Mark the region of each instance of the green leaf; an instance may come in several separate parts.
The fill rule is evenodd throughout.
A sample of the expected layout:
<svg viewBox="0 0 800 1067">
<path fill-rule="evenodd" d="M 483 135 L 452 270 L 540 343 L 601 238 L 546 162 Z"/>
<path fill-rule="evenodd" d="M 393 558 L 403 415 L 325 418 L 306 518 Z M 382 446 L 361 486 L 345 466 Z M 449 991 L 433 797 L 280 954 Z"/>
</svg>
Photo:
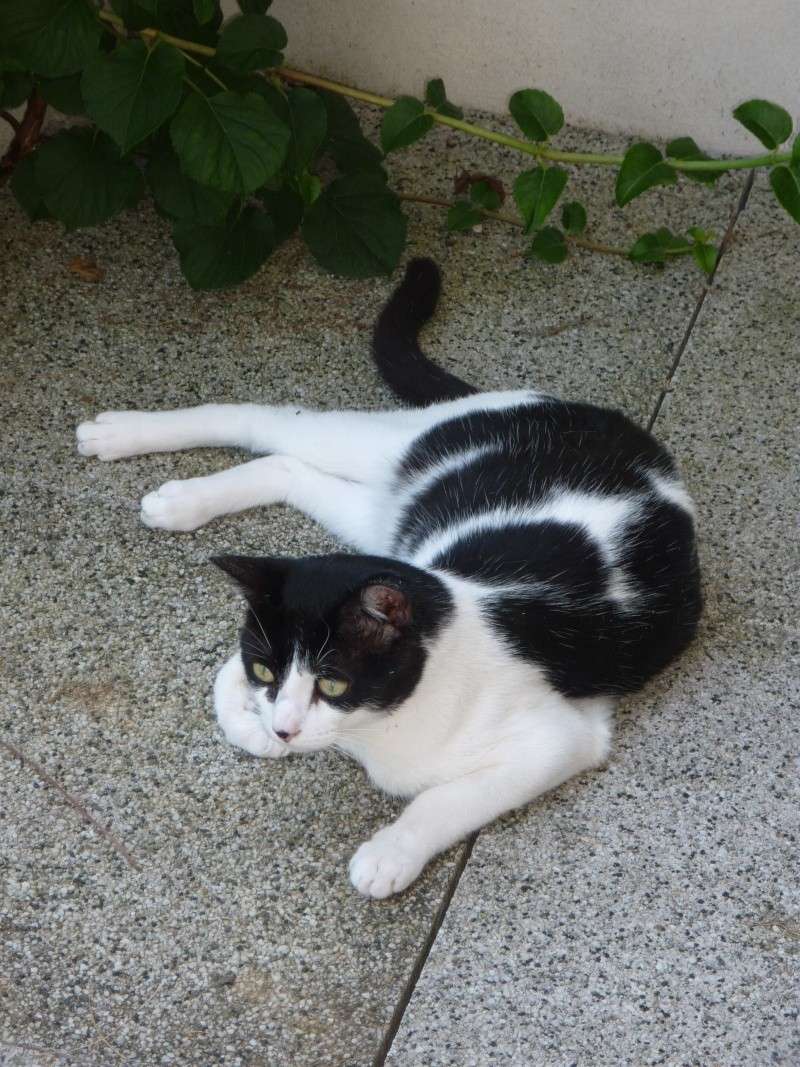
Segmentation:
<svg viewBox="0 0 800 1067">
<path fill-rule="evenodd" d="M 177 157 L 168 145 L 150 157 L 147 168 L 147 180 L 157 206 L 166 216 L 178 221 L 195 221 L 199 223 L 214 223 L 225 218 L 235 199 L 235 194 L 203 186 L 189 178 L 181 171 Z"/>
<path fill-rule="evenodd" d="M 241 194 L 253 192 L 280 170 L 285 158 L 290 136 L 288 128 L 274 115 L 260 95 L 253 93 L 242 94 L 225 92 L 206 98 L 194 93 L 188 97 L 171 122 L 170 129 L 172 142 L 184 172 L 200 184 Z"/>
<path fill-rule="evenodd" d="M 302 173 L 312 164 L 325 139 L 327 130 L 327 114 L 324 102 L 316 92 L 305 88 L 295 88 L 288 91 L 288 109 L 291 138 L 286 159 L 286 168 L 294 173 Z"/>
<path fill-rule="evenodd" d="M 708 275 L 712 274 L 716 265 L 717 255 L 717 250 L 712 244 L 699 243 L 695 243 L 691 249 L 693 257 L 700 268 Z"/>
<path fill-rule="evenodd" d="M 738 106 L 733 112 L 733 116 L 750 132 L 756 136 L 767 149 L 774 150 L 790 137 L 792 130 L 792 118 L 785 109 L 769 101 L 757 99 L 752 99 Z"/>
<path fill-rule="evenodd" d="M 563 110 L 553 97 L 541 90 L 524 89 L 514 93 L 510 99 L 509 106 L 512 115 L 526 136 L 537 142 L 544 141 L 559 131 L 564 123 Z"/>
<path fill-rule="evenodd" d="M 36 161 L 35 153 L 23 157 L 15 166 L 10 182 L 11 188 L 18 202 L 25 211 L 31 221 L 50 218 L 50 213 L 45 205 L 41 190 L 36 179 Z"/>
<path fill-rule="evenodd" d="M 85 128 L 73 128 L 61 132 L 41 146 L 35 154 L 36 167 L 35 177 L 49 212 L 69 229 L 98 225 L 135 203 L 143 189 L 142 176 L 133 162 L 120 158 L 117 148 L 107 136 Z"/>
<path fill-rule="evenodd" d="M 702 243 L 707 243 L 713 240 L 714 236 L 713 231 L 708 231 L 696 226 L 693 226 L 688 229 L 688 232 L 695 242 Z"/>
<path fill-rule="evenodd" d="M 407 221 L 401 210 L 397 197 L 389 191 L 381 177 L 373 172 L 344 175 L 334 180 L 323 192 L 308 212 L 303 224 L 303 236 L 318 263 L 335 274 L 348 277 L 368 277 L 390 273 L 396 267 L 405 245 Z"/>
<path fill-rule="evenodd" d="M 33 80 L 29 74 L 21 72 L 3 71 L 0 77 L 0 107 L 8 109 L 16 108 L 26 101 L 33 88 Z"/>
<path fill-rule="evenodd" d="M 483 215 L 466 201 L 456 201 L 449 209 L 447 215 L 447 230 L 455 232 L 464 231 L 470 229 L 482 221 Z"/>
<path fill-rule="evenodd" d="M 382 147 L 385 154 L 411 144 L 422 137 L 430 130 L 434 123 L 432 116 L 425 113 L 424 104 L 415 98 L 408 96 L 401 96 L 384 114 L 380 134 Z"/>
<path fill-rule="evenodd" d="M 237 0 L 240 10 L 245 14 L 264 14 L 271 4 L 272 0 Z"/>
<path fill-rule="evenodd" d="M 693 244 L 686 238 L 675 235 L 665 226 L 655 232 L 644 234 L 633 245 L 629 251 L 628 256 L 634 262 L 648 262 L 663 263 L 669 256 L 684 255 L 692 252 Z"/>
<path fill-rule="evenodd" d="M 52 78 L 73 73 L 81 69 L 98 48 L 102 30 L 95 17 L 93 6 L 86 0 L 4 0 L 0 5 L 0 39 L 11 54 L 33 72 Z"/>
<path fill-rule="evenodd" d="M 218 5 L 209 21 L 201 25 L 196 16 L 194 8 L 194 0 L 131 0 L 110 0 L 115 13 L 122 17 L 127 28 L 131 30 L 139 30 L 150 27 L 155 27 L 171 35 L 209 46 L 217 46 L 217 30 L 222 20 L 222 15 Z"/>
<path fill-rule="evenodd" d="M 287 42 L 287 35 L 282 25 L 272 17 L 260 14 L 244 14 L 236 17 L 226 24 L 220 37 L 216 56 L 217 60 L 225 66 L 238 71 L 244 72 L 279 66 L 283 61 L 282 50 Z"/>
<path fill-rule="evenodd" d="M 115 140 L 124 155 L 157 129 L 175 112 L 182 97 L 185 62 L 183 55 L 171 45 L 157 44 L 150 50 L 141 40 L 120 43 L 111 54 L 97 56 L 85 69 L 81 82 L 81 89 L 87 113 L 95 123 Z"/>
<path fill-rule="evenodd" d="M 13 72 L 18 73 L 27 71 L 25 65 L 19 58 L 13 57 L 3 50 L 8 48 L 9 44 L 6 40 L 0 39 L 0 78 L 4 72 Z"/>
<path fill-rule="evenodd" d="M 502 198 L 496 187 L 484 178 L 470 185 L 470 199 L 475 206 L 486 211 L 497 211 L 500 207 L 502 203 Z"/>
<path fill-rule="evenodd" d="M 674 184 L 677 180 L 676 171 L 665 163 L 658 149 L 647 143 L 636 143 L 629 148 L 624 157 L 616 182 L 615 195 L 618 206 L 623 206 L 650 188 L 659 185 Z"/>
<path fill-rule="evenodd" d="M 310 207 L 317 199 L 321 193 L 322 189 L 322 183 L 318 176 L 306 173 L 299 176 L 296 181 L 297 187 L 302 198 L 305 207 Z"/>
<path fill-rule="evenodd" d="M 302 198 L 295 190 L 285 187 L 277 190 L 260 190 L 258 194 L 262 201 L 273 223 L 277 244 L 282 243 L 296 231 L 302 220 L 304 212 L 304 203 Z"/>
<path fill-rule="evenodd" d="M 38 90 L 49 105 L 64 114 L 71 115 L 85 115 L 85 107 L 81 93 L 81 72 L 69 75 L 57 78 L 39 78 L 37 82 Z"/>
<path fill-rule="evenodd" d="M 663 263 L 666 259 L 666 249 L 656 233 L 646 233 L 636 240 L 628 252 L 629 259 L 634 262 L 652 262 Z"/>
<path fill-rule="evenodd" d="M 574 201 L 564 205 L 562 212 L 562 224 L 567 233 L 574 235 L 579 235 L 585 230 L 587 223 L 587 213 L 585 208 L 581 202 Z"/>
<path fill-rule="evenodd" d="M 247 206 L 232 224 L 202 225 L 186 222 L 177 224 L 173 231 L 173 241 L 179 253 L 181 268 L 192 288 L 203 290 L 219 290 L 238 285 L 256 273 L 276 246 L 274 229 L 271 221 L 265 213 L 254 206 Z"/>
<path fill-rule="evenodd" d="M 447 98 L 444 83 L 441 78 L 436 78 L 427 82 L 425 96 L 425 102 L 436 111 L 441 114 L 450 117 L 459 119 L 463 118 L 463 110 L 450 102 Z"/>
<path fill-rule="evenodd" d="M 287 95 L 259 73 L 242 74 L 223 67 L 212 58 L 207 65 L 207 70 L 212 72 L 225 83 L 227 89 L 243 94 L 252 92 L 262 97 L 275 116 L 288 127 L 290 118 Z M 207 92 L 204 88 L 204 95 L 211 96 L 219 92 L 220 86 L 204 76 L 208 86 Z"/>
<path fill-rule="evenodd" d="M 203 25 L 211 20 L 218 11 L 218 7 L 217 0 L 193 0 L 193 12 L 196 19 L 199 24 Z"/>
<path fill-rule="evenodd" d="M 541 226 L 557 202 L 568 180 L 568 174 L 564 169 L 556 167 L 544 167 L 538 166 L 519 175 L 514 184 L 513 195 L 525 224 L 526 234 Z"/>
<path fill-rule="evenodd" d="M 568 251 L 564 237 L 559 229 L 552 227 L 545 227 L 537 233 L 527 255 L 548 263 L 555 264 L 561 263 L 567 257 Z"/>
<path fill-rule="evenodd" d="M 769 176 L 770 184 L 776 197 L 781 205 L 796 222 L 800 223 L 800 160 L 789 165 L 783 164 L 773 167 Z"/>
<path fill-rule="evenodd" d="M 709 156 L 700 150 L 695 141 L 690 137 L 682 137 L 670 141 L 666 147 L 666 156 L 678 160 L 695 161 L 710 160 Z M 681 171 L 680 173 L 691 180 L 706 184 L 714 184 L 718 178 L 725 171 Z"/>
<path fill-rule="evenodd" d="M 326 92 L 321 94 L 327 113 L 327 139 L 324 147 L 334 160 L 339 170 L 347 172 L 358 171 L 379 167 L 383 158 L 379 149 L 364 136 L 357 117 L 348 102 L 344 98 L 332 93 Z"/>
<path fill-rule="evenodd" d="M 795 138 L 792 149 L 791 158 L 792 164 L 800 165 L 800 134 Z"/>
<path fill-rule="evenodd" d="M 664 248 L 669 254 L 685 254 L 691 251 L 692 244 L 687 237 L 675 235 L 666 227 L 661 227 L 656 231 L 656 235 Z"/>
</svg>

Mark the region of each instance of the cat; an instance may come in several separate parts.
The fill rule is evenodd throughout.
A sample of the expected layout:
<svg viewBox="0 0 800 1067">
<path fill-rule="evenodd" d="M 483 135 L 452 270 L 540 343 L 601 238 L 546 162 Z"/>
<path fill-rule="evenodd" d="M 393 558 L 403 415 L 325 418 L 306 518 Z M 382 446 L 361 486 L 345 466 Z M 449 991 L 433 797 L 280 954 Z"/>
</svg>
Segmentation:
<svg viewBox="0 0 800 1067">
<path fill-rule="evenodd" d="M 107 412 L 77 427 L 79 453 L 104 460 L 208 445 L 245 447 L 264 456 L 218 474 L 167 483 L 142 499 L 141 518 L 147 526 L 191 531 L 217 516 L 260 505 L 287 504 L 309 515 L 359 552 L 296 559 L 224 555 L 213 560 L 240 588 L 248 607 L 239 647 L 216 675 L 214 697 L 217 720 L 228 741 L 256 756 L 277 758 L 333 746 L 360 761 L 373 783 L 391 794 L 413 798 L 401 815 L 356 850 L 348 870 L 356 890 L 380 899 L 411 885 L 432 857 L 497 817 L 607 760 L 616 698 L 636 690 L 687 646 L 695 633 L 702 606 L 692 503 L 668 452 L 620 412 L 527 390 L 481 393 L 426 358 L 417 337 L 436 309 L 442 279 L 433 261 L 416 259 L 377 321 L 372 350 L 383 379 L 410 408 L 382 412 L 309 411 L 293 407 L 215 404 L 171 412 Z"/>
</svg>

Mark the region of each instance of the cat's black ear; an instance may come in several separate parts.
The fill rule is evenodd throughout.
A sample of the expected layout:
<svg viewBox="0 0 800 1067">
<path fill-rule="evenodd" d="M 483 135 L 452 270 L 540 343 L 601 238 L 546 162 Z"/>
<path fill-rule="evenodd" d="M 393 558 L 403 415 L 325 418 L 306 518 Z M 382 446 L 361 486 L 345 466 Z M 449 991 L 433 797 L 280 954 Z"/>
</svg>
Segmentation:
<svg viewBox="0 0 800 1067">
<path fill-rule="evenodd" d="M 406 593 L 397 587 L 379 582 L 372 582 L 361 589 L 357 595 L 343 607 L 340 620 L 350 639 L 376 651 L 386 649 L 396 641 L 411 624 L 413 617 L 411 603 Z"/>
<path fill-rule="evenodd" d="M 288 561 L 273 558 L 236 555 L 211 556 L 210 562 L 217 566 L 232 578 L 250 603 L 261 602 L 266 599 L 274 601 L 278 599 L 285 580 Z"/>
</svg>

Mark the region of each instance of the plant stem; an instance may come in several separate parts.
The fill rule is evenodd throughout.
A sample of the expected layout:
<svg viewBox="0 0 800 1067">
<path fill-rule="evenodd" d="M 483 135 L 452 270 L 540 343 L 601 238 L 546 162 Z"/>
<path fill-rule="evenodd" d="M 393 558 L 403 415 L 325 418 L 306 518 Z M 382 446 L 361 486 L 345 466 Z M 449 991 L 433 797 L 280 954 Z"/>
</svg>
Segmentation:
<svg viewBox="0 0 800 1067">
<path fill-rule="evenodd" d="M 15 133 L 19 132 L 20 126 L 20 122 L 11 113 L 6 110 L 0 110 L 0 116 L 11 125 Z"/>
<path fill-rule="evenodd" d="M 575 152 L 560 150 L 543 143 L 534 143 L 428 110 L 434 122 L 515 150 L 538 159 L 579 165 L 620 166 L 625 156 L 619 154 Z M 666 162 L 676 170 L 686 172 L 720 172 L 769 166 L 790 160 L 791 152 L 775 152 L 736 159 L 682 160 L 667 157 Z M 395 100 L 288 67 L 276 67 L 271 71 L 288 81 L 309 85 L 382 108 L 393 107 Z M 217 53 L 214 48 L 167 34 L 154 27 L 135 31 L 144 39 L 158 39 L 173 45 L 184 52 L 210 57 Z M 124 30 L 124 21 L 109 11 L 97 11 L 98 18 Z"/>
<path fill-rule="evenodd" d="M 201 63 L 195 59 L 187 52 L 182 49 L 180 49 L 186 60 L 203 71 L 208 77 L 219 85 L 223 91 L 228 91 L 228 86 L 209 69 Z"/>
<path fill-rule="evenodd" d="M 585 238 L 576 235 L 564 234 L 566 241 L 584 249 L 598 253 L 628 257 L 628 250 L 618 247 L 595 242 Z"/>
<path fill-rule="evenodd" d="M 566 241 L 587 250 L 600 253 L 627 257 L 628 251 L 622 248 L 595 242 L 579 236 L 564 234 Z M 449 209 L 453 206 L 453 202 L 443 199 L 415 194 L 397 193 L 399 199 L 409 202 L 415 202 Z M 503 213 L 487 211 L 477 208 L 485 218 L 492 220 L 509 224 L 521 229 L 524 224 L 520 219 Z"/>
<path fill-rule="evenodd" d="M 0 186 L 8 179 L 18 163 L 35 149 L 40 139 L 42 126 L 47 108 L 47 103 L 35 89 L 28 99 L 24 115 L 15 134 L 5 153 L 0 160 Z"/>
<path fill-rule="evenodd" d="M 410 202 L 416 202 L 449 209 L 454 206 L 453 202 L 443 199 L 413 194 L 397 193 L 398 197 L 402 200 Z M 492 212 L 476 207 L 476 210 L 480 211 L 487 218 L 506 223 L 519 227 L 523 226 L 522 220 L 510 215 L 497 212 Z"/>
</svg>

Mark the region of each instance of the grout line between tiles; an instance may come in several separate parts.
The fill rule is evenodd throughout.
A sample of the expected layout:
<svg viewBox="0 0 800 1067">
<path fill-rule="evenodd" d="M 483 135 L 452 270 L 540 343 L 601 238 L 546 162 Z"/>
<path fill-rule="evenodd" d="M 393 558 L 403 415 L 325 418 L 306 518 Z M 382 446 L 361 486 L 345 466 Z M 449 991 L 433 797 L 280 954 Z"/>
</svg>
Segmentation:
<svg viewBox="0 0 800 1067">
<path fill-rule="evenodd" d="M 444 920 L 463 873 L 471 856 L 473 848 L 478 836 L 478 831 L 467 838 L 458 861 L 450 876 L 444 895 L 434 916 L 428 934 L 419 951 L 405 986 L 387 1027 L 380 1045 L 372 1062 L 372 1067 L 383 1067 L 431 950 Z"/>
<path fill-rule="evenodd" d="M 418 953 L 413 966 L 372 1063 L 372 1067 L 384 1067 L 388 1056 L 407 1009 L 470 857 L 478 835 L 477 831 L 468 838 L 458 862 L 450 877 L 444 895 L 434 916 L 427 936 Z M 712 273 L 707 280 L 698 298 L 646 428 L 651 431 L 657 419 L 688 344 L 708 294 L 712 289 L 722 258 L 727 251 L 738 219 L 747 206 L 754 179 L 754 172 L 751 172 L 737 201 L 732 208 L 728 225 L 719 249 Z"/>
<path fill-rule="evenodd" d="M 746 206 L 753 186 L 755 171 L 751 171 L 745 183 L 737 203 L 732 208 L 729 223 L 719 249 L 713 270 L 703 287 L 662 387 L 656 401 L 655 407 L 646 427 L 651 432 L 661 411 L 665 398 L 671 390 L 674 377 L 693 332 L 706 298 L 712 288 L 722 259 L 729 247 L 736 224 Z"/>
</svg>

